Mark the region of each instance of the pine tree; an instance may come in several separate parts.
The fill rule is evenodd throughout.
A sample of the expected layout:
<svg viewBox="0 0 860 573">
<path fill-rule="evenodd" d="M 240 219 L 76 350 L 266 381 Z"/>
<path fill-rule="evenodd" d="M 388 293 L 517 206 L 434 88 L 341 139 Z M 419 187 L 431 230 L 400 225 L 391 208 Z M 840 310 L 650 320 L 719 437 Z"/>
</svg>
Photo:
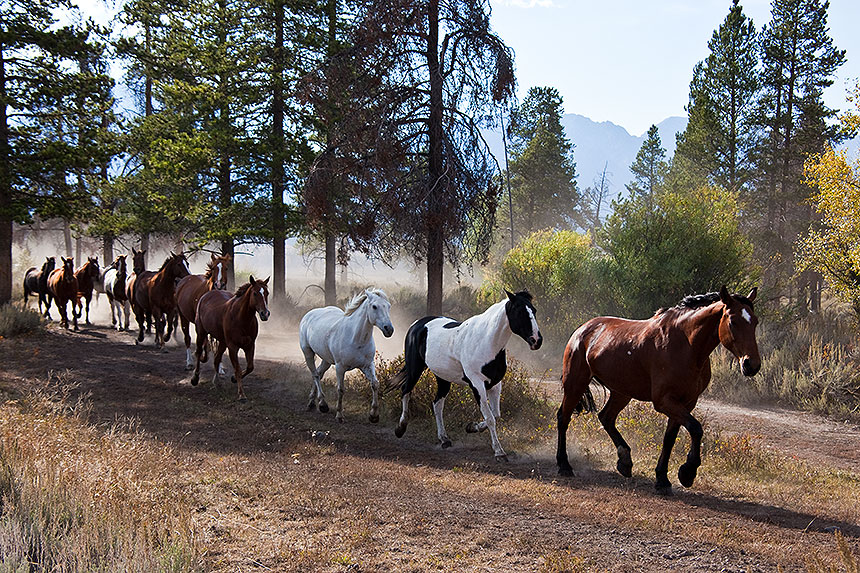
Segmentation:
<svg viewBox="0 0 860 573">
<path fill-rule="evenodd" d="M 523 237 L 538 229 L 547 228 L 561 229 L 569 228 L 576 222 L 581 222 L 578 205 L 580 198 L 576 185 L 575 164 L 573 160 L 573 145 L 566 137 L 561 123 L 562 111 L 562 98 L 554 87 L 532 87 L 521 105 L 513 112 L 508 130 L 511 139 L 512 157 L 510 166 L 514 209 L 514 230 Z"/>
<path fill-rule="evenodd" d="M 666 161 L 666 152 L 662 145 L 656 125 L 652 125 L 647 131 L 646 138 L 639 150 L 634 161 L 630 166 L 630 170 L 633 175 L 633 181 L 626 186 L 631 196 L 642 196 L 651 198 L 662 189 L 668 169 L 668 165 Z"/>
<path fill-rule="evenodd" d="M 751 152 L 755 144 L 756 131 L 751 123 L 758 90 L 757 68 L 758 64 L 756 31 L 752 21 L 745 16 L 738 0 L 733 0 L 733 4 L 724 22 L 713 34 L 708 46 L 710 53 L 706 60 L 696 65 L 690 87 L 687 128 L 679 136 L 672 169 L 682 165 L 708 182 L 732 190 L 737 190 L 748 181 L 751 171 Z"/>
<path fill-rule="evenodd" d="M 826 107 L 822 98 L 823 90 L 832 84 L 835 71 L 845 61 L 845 52 L 834 47 L 827 28 L 827 13 L 829 2 L 818 0 L 773 0 L 772 18 L 761 34 L 762 86 L 755 121 L 763 136 L 757 151 L 757 166 L 760 176 L 748 198 L 753 216 L 753 231 L 761 260 L 765 261 L 765 281 L 770 289 L 792 297 L 787 281 L 794 275 L 792 251 L 796 238 L 808 228 L 813 217 L 808 200 L 812 192 L 802 179 L 803 163 L 808 155 L 820 153 L 828 142 L 837 140 L 837 126 L 828 124 L 837 112 Z M 817 285 L 812 294 L 813 305 L 817 297 Z M 805 304 L 806 296 L 797 299 Z"/>
</svg>

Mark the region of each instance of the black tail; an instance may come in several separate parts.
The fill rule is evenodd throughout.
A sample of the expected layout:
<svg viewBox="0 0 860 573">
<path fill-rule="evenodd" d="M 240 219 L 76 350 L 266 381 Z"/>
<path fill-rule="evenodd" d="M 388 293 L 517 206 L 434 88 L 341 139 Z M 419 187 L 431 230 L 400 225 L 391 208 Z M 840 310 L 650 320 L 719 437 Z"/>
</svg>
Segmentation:
<svg viewBox="0 0 860 573">
<path fill-rule="evenodd" d="M 394 376 L 390 378 L 384 386 L 380 390 L 380 395 L 385 396 L 390 392 L 398 388 L 402 389 L 407 377 L 407 370 L 405 364 Z"/>
<path fill-rule="evenodd" d="M 578 414 L 592 412 L 597 412 L 597 409 L 595 401 L 590 389 L 588 387 L 578 403 L 575 408 L 575 412 Z"/>
</svg>

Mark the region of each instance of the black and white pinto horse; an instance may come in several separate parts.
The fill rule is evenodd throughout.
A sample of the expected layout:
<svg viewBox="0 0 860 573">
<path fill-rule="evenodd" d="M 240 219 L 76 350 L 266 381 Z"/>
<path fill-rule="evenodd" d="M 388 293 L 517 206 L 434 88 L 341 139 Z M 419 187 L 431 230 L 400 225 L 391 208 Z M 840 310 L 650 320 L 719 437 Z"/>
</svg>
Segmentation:
<svg viewBox="0 0 860 573">
<path fill-rule="evenodd" d="M 443 415 L 444 403 L 452 382 L 469 386 L 473 392 L 484 420 L 467 425 L 466 431 L 472 433 L 489 429 L 495 456 L 498 461 L 507 461 L 507 456 L 498 439 L 495 422 L 500 415 L 501 381 L 507 369 L 505 348 L 512 334 L 516 334 L 528 343 L 532 351 L 540 348 L 542 341 L 530 293 L 523 291 L 514 294 L 506 291 L 507 298 L 491 306 L 484 313 L 472 317 L 461 323 L 450 318 L 430 316 L 421 319 L 412 324 L 407 333 L 405 343 L 405 363 L 392 382 L 400 385 L 402 396 L 402 415 L 394 433 L 401 438 L 404 434 L 408 423 L 410 395 L 424 370 L 428 367 L 437 377 L 437 391 L 433 404 L 438 436 L 442 447 L 446 448 L 452 445 L 444 426 Z"/>
</svg>

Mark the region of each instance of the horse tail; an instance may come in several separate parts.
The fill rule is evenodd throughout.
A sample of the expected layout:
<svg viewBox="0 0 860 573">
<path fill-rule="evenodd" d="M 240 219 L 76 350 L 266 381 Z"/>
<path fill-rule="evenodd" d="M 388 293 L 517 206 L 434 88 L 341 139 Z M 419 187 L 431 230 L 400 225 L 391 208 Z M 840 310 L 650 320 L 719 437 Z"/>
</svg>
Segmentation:
<svg viewBox="0 0 860 573">
<path fill-rule="evenodd" d="M 580 400 L 573 410 L 578 414 L 593 412 L 597 412 L 595 400 L 590 388 L 587 387 Z"/>
<path fill-rule="evenodd" d="M 393 375 L 379 392 L 381 396 L 385 396 L 392 391 L 399 388 L 402 390 L 403 387 L 407 378 L 407 368 L 405 364 Z"/>
</svg>

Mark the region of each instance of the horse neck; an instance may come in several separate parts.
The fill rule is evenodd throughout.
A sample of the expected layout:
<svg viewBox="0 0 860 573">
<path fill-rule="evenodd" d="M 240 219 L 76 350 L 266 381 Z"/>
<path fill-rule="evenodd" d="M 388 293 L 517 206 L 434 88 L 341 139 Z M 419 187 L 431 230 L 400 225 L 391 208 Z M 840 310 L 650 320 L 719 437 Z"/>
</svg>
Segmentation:
<svg viewBox="0 0 860 573">
<path fill-rule="evenodd" d="M 246 290 L 238 301 L 239 316 L 247 320 L 256 322 L 255 316 L 256 310 L 252 304 L 253 297 L 252 286 Z"/>
<path fill-rule="evenodd" d="M 369 299 L 365 299 L 359 307 L 351 314 L 343 318 L 343 323 L 352 340 L 357 343 L 362 344 L 368 341 L 372 336 L 373 326 L 370 322 L 367 315 L 367 310 L 369 306 Z"/>
<path fill-rule="evenodd" d="M 694 349 L 702 352 L 705 358 L 719 345 L 719 324 L 722 316 L 723 306 L 722 302 L 717 302 L 691 313 L 679 321 L 691 345 Z"/>
<path fill-rule="evenodd" d="M 489 307 L 484 313 L 475 317 L 475 326 L 482 326 L 487 329 L 488 334 L 486 340 L 493 355 L 504 349 L 512 334 L 506 312 L 506 301 L 501 301 Z"/>
</svg>

